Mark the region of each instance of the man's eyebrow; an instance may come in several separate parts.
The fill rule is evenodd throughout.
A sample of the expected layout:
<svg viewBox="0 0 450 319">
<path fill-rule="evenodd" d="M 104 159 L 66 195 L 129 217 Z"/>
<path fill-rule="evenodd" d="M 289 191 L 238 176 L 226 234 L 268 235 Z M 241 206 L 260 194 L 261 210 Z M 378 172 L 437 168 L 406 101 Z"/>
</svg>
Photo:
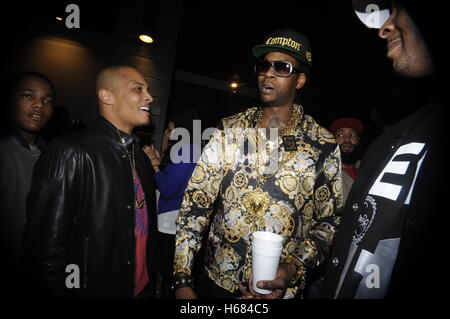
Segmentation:
<svg viewBox="0 0 450 319">
<path fill-rule="evenodd" d="M 29 91 L 36 92 L 37 90 L 30 88 L 20 88 L 16 91 Z"/>
<path fill-rule="evenodd" d="M 133 80 L 129 83 L 133 84 L 137 84 L 142 86 L 146 86 L 146 84 L 138 81 Z"/>
<path fill-rule="evenodd" d="M 37 92 L 38 90 L 30 88 L 21 88 L 17 89 L 17 92 L 22 92 L 26 91 Z M 46 95 L 53 97 L 53 93 L 45 92 Z"/>
</svg>

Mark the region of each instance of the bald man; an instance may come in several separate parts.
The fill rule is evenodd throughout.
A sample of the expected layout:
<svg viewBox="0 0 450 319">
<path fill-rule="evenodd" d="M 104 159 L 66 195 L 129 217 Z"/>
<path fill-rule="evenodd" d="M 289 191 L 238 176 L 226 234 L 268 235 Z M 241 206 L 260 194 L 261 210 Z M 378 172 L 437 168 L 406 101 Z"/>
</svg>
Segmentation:
<svg viewBox="0 0 450 319">
<path fill-rule="evenodd" d="M 155 289 L 156 242 L 155 185 L 152 167 L 139 145 L 139 140 L 132 132 L 135 127 L 150 124 L 150 105 L 153 100 L 144 76 L 136 69 L 126 66 L 113 66 L 105 69 L 98 75 L 96 91 L 99 103 L 100 117 L 93 128 L 55 141 L 41 156 L 35 167 L 28 204 L 23 254 L 26 274 L 38 296 L 54 297 L 111 298 L 153 298 Z"/>
</svg>

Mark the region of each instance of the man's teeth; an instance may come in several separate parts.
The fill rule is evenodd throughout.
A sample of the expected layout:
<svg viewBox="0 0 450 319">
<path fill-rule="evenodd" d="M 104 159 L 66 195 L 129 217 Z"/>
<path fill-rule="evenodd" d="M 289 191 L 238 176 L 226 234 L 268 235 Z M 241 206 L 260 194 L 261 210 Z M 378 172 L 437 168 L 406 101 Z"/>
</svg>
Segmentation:
<svg viewBox="0 0 450 319">
<path fill-rule="evenodd" d="M 150 110 L 150 108 L 148 107 L 142 106 L 138 109 L 143 110 L 149 112 Z"/>
<path fill-rule="evenodd" d="M 32 114 L 32 118 L 39 119 L 41 119 L 41 116 L 36 114 Z"/>
</svg>

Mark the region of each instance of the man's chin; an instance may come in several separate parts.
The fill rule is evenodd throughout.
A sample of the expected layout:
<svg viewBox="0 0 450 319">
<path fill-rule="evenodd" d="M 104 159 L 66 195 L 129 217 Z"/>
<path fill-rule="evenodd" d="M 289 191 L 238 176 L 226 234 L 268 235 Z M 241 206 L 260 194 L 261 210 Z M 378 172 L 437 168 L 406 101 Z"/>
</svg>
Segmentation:
<svg viewBox="0 0 450 319">
<path fill-rule="evenodd" d="M 142 121 L 137 125 L 135 126 L 137 127 L 141 127 L 150 125 L 151 121 L 150 117 L 149 116 L 148 120 Z"/>
<path fill-rule="evenodd" d="M 270 99 L 271 100 L 262 100 L 262 106 L 265 107 L 275 107 L 280 106 L 280 103 L 278 101 Z"/>
<path fill-rule="evenodd" d="M 347 149 L 343 149 L 340 151 L 344 154 L 352 155 L 350 154 L 354 153 L 354 148 L 353 147 L 351 148 Z"/>
<path fill-rule="evenodd" d="M 359 160 L 359 156 L 357 153 L 353 152 L 343 152 L 341 153 L 341 157 L 342 163 L 343 163 L 347 165 L 354 165 Z"/>
<path fill-rule="evenodd" d="M 20 127 L 19 130 L 24 132 L 25 133 L 32 135 L 37 135 L 42 131 L 45 126 L 44 124 L 43 126 L 35 127 Z"/>
<path fill-rule="evenodd" d="M 273 101 L 269 99 L 265 98 L 264 99 L 262 95 L 261 97 L 261 101 L 263 106 L 270 106 Z"/>
</svg>

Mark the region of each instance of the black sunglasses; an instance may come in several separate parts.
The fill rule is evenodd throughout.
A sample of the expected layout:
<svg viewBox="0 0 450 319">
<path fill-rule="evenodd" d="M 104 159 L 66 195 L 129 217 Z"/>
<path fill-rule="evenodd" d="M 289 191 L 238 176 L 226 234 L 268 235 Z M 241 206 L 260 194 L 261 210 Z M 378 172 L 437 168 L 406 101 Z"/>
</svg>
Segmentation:
<svg viewBox="0 0 450 319">
<path fill-rule="evenodd" d="M 254 67 L 254 71 L 256 75 L 262 75 L 266 73 L 267 73 L 271 66 L 272 67 L 273 67 L 275 75 L 279 77 L 288 77 L 293 73 L 298 73 L 302 72 L 298 69 L 293 67 L 292 63 L 291 63 L 287 61 L 270 61 L 263 59 L 265 60 L 259 60 L 255 63 Z"/>
</svg>

